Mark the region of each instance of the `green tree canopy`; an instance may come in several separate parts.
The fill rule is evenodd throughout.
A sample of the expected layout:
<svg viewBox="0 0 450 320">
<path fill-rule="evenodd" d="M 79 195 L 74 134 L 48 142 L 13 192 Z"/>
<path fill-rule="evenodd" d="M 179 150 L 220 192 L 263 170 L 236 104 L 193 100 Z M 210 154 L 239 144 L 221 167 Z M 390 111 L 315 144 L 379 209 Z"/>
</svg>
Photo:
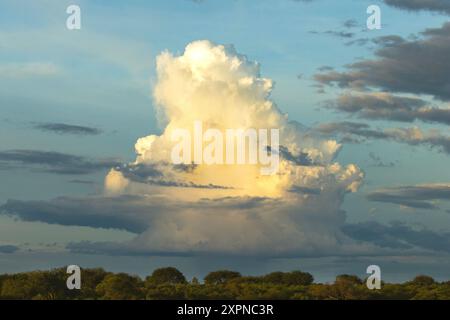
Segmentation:
<svg viewBox="0 0 450 320">
<path fill-rule="evenodd" d="M 143 284 L 141 279 L 135 276 L 131 276 L 127 274 L 123 273 L 117 274 L 111 274 L 106 276 L 100 284 L 96 288 L 97 293 L 101 299 L 110 300 L 136 300 L 144 298 L 143 288 Z"/>
<path fill-rule="evenodd" d="M 241 274 L 238 272 L 226 270 L 221 270 L 217 271 L 211 272 L 210 273 L 206 275 L 204 279 L 206 285 L 207 284 L 212 285 L 223 284 L 227 282 L 232 279 L 239 278 L 241 277 Z"/>
<path fill-rule="evenodd" d="M 417 275 L 411 282 L 412 284 L 420 286 L 427 286 L 435 284 L 435 280 L 432 277 L 424 275 Z"/>
<path fill-rule="evenodd" d="M 361 285 L 363 282 L 360 278 L 355 275 L 341 274 L 343 275 L 340 275 L 336 276 L 336 278 L 335 282 L 338 283 L 358 285 Z"/>
<path fill-rule="evenodd" d="M 290 272 L 273 272 L 266 275 L 262 277 L 263 282 L 268 283 L 274 284 L 291 285 L 308 285 L 312 284 L 314 280 L 313 276 L 309 273 L 300 271 L 294 271 Z"/>
<path fill-rule="evenodd" d="M 450 300 L 450 282 L 436 282 L 433 278 L 423 275 L 416 276 L 413 280 L 402 283 L 383 283 L 381 290 L 369 290 L 361 279 L 356 276 L 344 274 L 337 276 L 334 283 L 313 283 L 313 278 L 311 274 L 302 271 L 282 272 L 273 272 L 266 275 L 256 276 L 242 276 L 237 271 L 221 270 L 209 273 L 205 278 L 205 284 L 199 283 L 195 277 L 189 284 L 180 272 L 174 268 L 163 268 L 157 270 L 146 280 L 154 284 L 144 283 L 141 278 L 123 273 L 114 274 L 101 269 L 82 269 L 81 276 L 81 290 L 69 290 L 66 285 L 68 275 L 65 267 L 46 271 L 35 271 L 13 274 L 0 275 L 0 299 L 112 299 L 116 300 L 155 299 L 303 299 L 347 300 L 376 299 L 429 299 Z"/>
<path fill-rule="evenodd" d="M 285 273 L 283 285 L 308 285 L 312 284 L 314 280 L 313 276 L 309 273 L 300 271 L 292 271 L 294 272 Z"/>
<path fill-rule="evenodd" d="M 166 267 L 164 268 L 160 268 L 153 271 L 152 275 L 146 278 L 146 284 L 151 286 L 165 284 L 183 284 L 187 283 L 185 276 L 177 269 L 173 267 Z"/>
</svg>

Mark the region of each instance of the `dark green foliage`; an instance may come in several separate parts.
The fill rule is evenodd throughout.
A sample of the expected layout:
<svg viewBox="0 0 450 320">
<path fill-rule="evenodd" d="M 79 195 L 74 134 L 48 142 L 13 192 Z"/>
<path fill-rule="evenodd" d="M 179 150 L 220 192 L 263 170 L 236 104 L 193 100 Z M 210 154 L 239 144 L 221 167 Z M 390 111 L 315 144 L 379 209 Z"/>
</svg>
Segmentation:
<svg viewBox="0 0 450 320">
<path fill-rule="evenodd" d="M 169 267 L 155 270 L 145 281 L 138 277 L 122 273 L 115 274 L 99 269 L 82 269 L 81 290 L 67 290 L 66 285 L 67 276 L 66 268 L 61 268 L 48 271 L 37 271 L 8 275 L 0 275 L 0 299 L 101 299 L 105 300 L 168 299 L 174 300 L 181 299 L 299 299 L 339 300 L 366 299 L 400 299 L 404 300 L 415 299 L 425 300 L 430 299 L 450 300 L 450 282 L 439 283 L 429 276 L 419 275 L 412 280 L 401 284 L 382 283 L 382 290 L 369 290 L 363 280 L 353 275 L 337 275 L 335 282 L 330 284 L 321 284 L 313 283 L 313 278 L 311 274 L 300 271 L 284 272 L 275 272 L 260 276 L 242 276 L 238 272 L 223 270 L 209 273 L 205 278 L 205 284 L 200 283 L 195 277 L 189 284 L 181 272 L 174 268 Z"/>
<path fill-rule="evenodd" d="M 433 278 L 425 275 L 418 275 L 412 280 L 412 284 L 414 284 L 420 286 L 430 286 L 434 284 L 435 284 L 435 282 Z"/>
<path fill-rule="evenodd" d="M 338 275 L 336 278 L 335 283 L 339 283 L 351 285 L 360 285 L 363 283 L 361 279 L 358 277 L 354 275 L 350 275 L 345 274 L 341 275 Z"/>
<path fill-rule="evenodd" d="M 284 286 L 303 285 L 308 285 L 312 284 L 314 280 L 313 276 L 309 273 L 298 271 L 286 272 L 288 273 L 280 272 L 274 272 L 267 275 L 263 277 L 264 282 L 268 283 L 286 285 Z"/>
<path fill-rule="evenodd" d="M 88 299 L 90 300 L 97 299 L 99 296 L 96 290 L 97 286 L 105 279 L 105 277 L 111 274 L 100 268 L 93 269 L 82 269 L 82 277 L 81 290 L 71 290 L 71 293 L 76 294 L 79 299 Z"/>
<path fill-rule="evenodd" d="M 166 284 L 172 284 L 170 285 L 179 284 L 186 284 L 187 282 L 185 277 L 180 271 L 175 268 L 171 267 L 164 268 L 160 268 L 155 270 L 152 275 L 146 278 L 146 286 L 154 286 Z"/>
<path fill-rule="evenodd" d="M 124 273 L 117 274 L 110 274 L 105 277 L 102 282 L 99 283 L 96 288 L 96 291 L 101 298 L 107 300 L 136 300 L 144 298 L 143 284 L 142 280 L 138 277 L 129 275 Z"/>
<path fill-rule="evenodd" d="M 199 280 L 195 277 L 193 277 L 191 283 L 193 285 L 199 285 Z"/>
<path fill-rule="evenodd" d="M 212 285 L 216 285 L 223 284 L 231 280 L 232 279 L 241 277 L 241 274 L 238 272 L 226 270 L 221 270 L 217 271 L 211 272 L 209 274 L 204 277 L 205 284 Z"/>
</svg>

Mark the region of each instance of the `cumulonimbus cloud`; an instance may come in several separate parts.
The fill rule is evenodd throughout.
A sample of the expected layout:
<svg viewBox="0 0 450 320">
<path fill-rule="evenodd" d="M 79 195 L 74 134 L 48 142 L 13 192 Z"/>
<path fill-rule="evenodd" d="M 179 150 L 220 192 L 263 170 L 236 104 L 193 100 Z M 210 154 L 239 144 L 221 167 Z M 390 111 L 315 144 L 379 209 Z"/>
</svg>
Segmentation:
<svg viewBox="0 0 450 320">
<path fill-rule="evenodd" d="M 182 55 L 177 56 L 165 51 L 157 57 L 157 80 L 154 90 L 154 98 L 163 131 L 161 135 L 151 135 L 138 139 L 135 146 L 137 157 L 134 162 L 113 167 L 105 179 L 105 196 L 80 199 L 62 198 L 47 202 L 10 201 L 0 209 L 4 212 L 28 220 L 33 219 L 52 223 L 110 228 L 123 228 L 137 234 L 134 240 L 120 245 L 121 252 L 138 253 L 201 253 L 252 254 L 270 256 L 327 254 L 355 250 L 364 251 L 368 246 L 359 247 L 341 232 L 340 228 L 345 222 L 345 213 L 340 208 L 346 193 L 356 191 L 363 180 L 363 173 L 355 164 L 341 165 L 334 160 L 342 145 L 331 139 L 324 139 L 314 132 L 288 119 L 269 97 L 274 83 L 269 79 L 261 77 L 259 64 L 238 53 L 232 46 L 217 45 L 209 41 L 196 41 L 189 44 Z M 173 165 L 170 153 L 175 143 L 171 139 L 172 132 L 180 127 L 191 131 L 195 121 L 201 121 L 205 129 L 280 129 L 280 162 L 277 174 L 261 175 L 260 164 L 233 165 L 207 164 Z M 111 251 L 111 246 L 84 244 L 85 251 Z"/>
</svg>

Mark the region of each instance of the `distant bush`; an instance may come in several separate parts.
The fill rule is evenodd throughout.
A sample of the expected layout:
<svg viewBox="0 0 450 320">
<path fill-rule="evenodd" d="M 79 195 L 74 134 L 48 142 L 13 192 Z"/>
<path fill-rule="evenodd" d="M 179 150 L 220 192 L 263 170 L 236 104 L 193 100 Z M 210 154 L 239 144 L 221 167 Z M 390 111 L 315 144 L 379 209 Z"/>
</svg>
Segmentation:
<svg viewBox="0 0 450 320">
<path fill-rule="evenodd" d="M 223 284 L 233 279 L 242 277 L 240 276 L 242 275 L 238 272 L 225 270 L 218 270 L 220 271 L 211 272 L 204 277 L 205 284 L 212 285 L 216 285 Z"/>
<path fill-rule="evenodd" d="M 152 286 L 166 284 L 186 284 L 187 282 L 185 276 L 177 269 L 173 267 L 168 267 L 164 268 L 160 268 L 153 271 L 152 275 L 146 278 L 146 286 Z"/>
</svg>

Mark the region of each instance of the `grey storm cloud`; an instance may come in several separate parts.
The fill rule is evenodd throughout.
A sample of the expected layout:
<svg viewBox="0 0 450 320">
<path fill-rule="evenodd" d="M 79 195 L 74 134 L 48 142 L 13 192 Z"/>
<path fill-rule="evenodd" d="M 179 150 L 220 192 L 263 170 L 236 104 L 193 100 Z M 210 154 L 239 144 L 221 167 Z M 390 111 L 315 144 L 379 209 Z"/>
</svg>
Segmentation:
<svg viewBox="0 0 450 320">
<path fill-rule="evenodd" d="M 71 242 L 66 245 L 66 249 L 72 253 L 81 254 L 96 254 L 114 256 L 172 256 L 181 257 L 185 256 L 187 257 L 195 255 L 193 252 L 182 251 L 176 252 L 171 252 L 156 250 L 150 250 L 138 246 L 134 246 L 129 243 L 111 242 L 102 242 L 82 241 L 80 242 Z"/>
<path fill-rule="evenodd" d="M 168 163 L 161 162 L 157 164 L 127 164 L 115 167 L 115 170 L 121 172 L 125 177 L 131 181 L 141 183 L 166 187 L 179 187 L 186 188 L 209 189 L 230 189 L 230 187 L 212 184 L 199 184 L 191 182 L 171 180 L 164 176 L 164 172 L 167 172 L 167 168 L 172 168 L 177 171 L 182 172 L 191 172 L 196 169 L 196 164 L 188 165 L 183 164 L 175 165 Z"/>
<path fill-rule="evenodd" d="M 181 243 L 176 245 L 166 242 L 165 238 L 172 236 L 172 232 L 179 233 L 188 227 L 188 222 L 200 215 L 204 218 L 198 221 L 197 227 L 209 229 L 208 223 L 202 221 L 210 219 L 214 221 L 218 218 L 242 216 L 249 225 L 260 223 L 265 211 L 273 210 L 282 204 L 281 200 L 262 197 L 227 197 L 220 199 L 202 199 L 197 202 L 181 202 L 168 198 L 154 195 L 140 196 L 123 195 L 115 197 L 61 197 L 47 201 L 30 201 L 8 200 L 6 204 L 0 206 L 0 214 L 14 217 L 20 220 L 68 226 L 78 226 L 122 230 L 136 234 L 135 238 L 130 241 L 121 243 L 93 243 L 85 242 L 68 244 L 68 249 L 73 252 L 96 253 L 111 255 L 174 255 L 179 256 L 218 251 L 209 249 L 209 243 L 204 241 L 196 242 L 194 246 L 184 244 L 185 238 Z M 214 232 L 227 234 L 227 230 L 222 232 L 220 228 Z M 161 233 L 155 237 L 155 233 Z"/>
<path fill-rule="evenodd" d="M 341 122 L 333 122 L 320 124 L 313 129 L 327 135 L 340 136 L 343 141 L 356 143 L 360 143 L 368 139 L 385 140 L 389 140 L 413 146 L 427 146 L 433 149 L 437 149 L 442 152 L 450 154 L 450 136 L 443 135 L 439 131 L 434 129 L 425 132 L 416 127 L 408 128 L 402 128 L 374 129 L 367 124 L 347 121 Z"/>
<path fill-rule="evenodd" d="M 213 210 L 218 208 L 227 210 L 236 209 L 253 209 L 277 204 L 278 200 L 261 197 L 231 197 L 212 199 L 203 199 L 197 203 L 189 202 L 184 203 L 172 202 L 168 199 L 162 199 L 155 196 L 119 195 L 121 196 L 61 197 L 46 201 L 25 201 L 10 199 L 4 204 L 0 206 L 0 214 L 16 217 L 23 221 L 40 222 L 69 226 L 83 226 L 96 228 L 115 229 L 125 230 L 134 233 L 141 233 L 152 225 L 152 218 L 167 214 L 167 210 L 172 211 L 188 209 L 200 209 L 204 208 Z"/>
<path fill-rule="evenodd" d="M 347 66 L 345 72 L 332 71 L 316 74 L 314 79 L 323 85 L 337 85 L 342 88 L 349 88 L 363 90 L 375 88 L 391 92 L 402 92 L 416 94 L 427 94 L 444 101 L 450 101 L 450 63 L 448 58 L 450 54 L 450 21 L 439 28 L 428 29 L 422 33 L 423 37 L 411 41 L 398 36 L 383 37 L 378 39 L 378 45 L 374 59 L 367 59 L 353 63 Z"/>
<path fill-rule="evenodd" d="M 255 230 L 250 232 L 259 232 L 257 226 L 266 214 L 273 216 L 273 210 L 283 204 L 283 199 L 273 199 L 262 197 L 228 197 L 217 199 L 203 199 L 194 203 L 180 203 L 167 198 L 161 198 L 152 195 L 140 196 L 123 195 L 115 197 L 62 197 L 47 201 L 28 201 L 10 200 L 0 208 L 0 214 L 13 216 L 23 221 L 37 221 L 51 224 L 125 230 L 136 234 L 136 238 L 123 242 L 92 242 L 86 241 L 69 243 L 65 248 L 73 253 L 115 255 L 128 256 L 146 256 L 150 255 L 169 256 L 189 256 L 215 253 L 224 255 L 248 255 L 250 252 L 211 250 L 208 242 L 200 241 L 194 246 L 175 245 L 167 247 L 166 234 L 170 230 L 177 233 L 187 227 L 185 219 L 192 219 L 192 212 L 203 210 L 202 217 L 213 219 L 218 215 L 237 215 L 245 217 L 244 221 L 249 220 L 249 224 L 255 224 Z M 326 248 L 319 250 L 298 250 L 283 252 L 269 250 L 265 247 L 253 254 L 260 256 L 275 257 L 322 256 L 326 255 L 353 256 L 368 253 L 367 249 L 376 254 L 391 254 L 399 251 L 383 251 L 383 246 L 392 249 L 404 249 L 398 245 L 394 245 L 404 236 L 400 234 L 397 238 L 394 230 L 387 240 L 375 237 L 371 238 L 369 232 L 359 231 L 361 226 L 343 224 L 342 236 L 349 237 L 340 239 L 350 246 L 341 250 Z M 353 240 L 374 242 L 378 247 L 363 245 L 357 248 L 347 241 Z M 310 190 L 299 188 L 294 192 L 305 192 L 309 194 L 317 194 L 320 190 Z M 417 239 L 417 246 L 426 247 L 427 241 L 425 235 L 421 239 Z M 173 230 L 166 228 L 174 224 L 177 227 Z M 308 215 L 305 219 L 311 219 L 315 214 Z M 204 223 L 200 223 L 197 227 L 203 227 Z M 155 237 L 155 233 L 162 233 Z"/>
<path fill-rule="evenodd" d="M 79 135 L 98 135 L 102 133 L 101 129 L 91 127 L 61 123 L 38 123 L 33 125 L 33 128 L 43 131 L 50 132 L 62 135 L 64 134 Z"/>
<path fill-rule="evenodd" d="M 450 14 L 450 1 L 446 0 L 384 0 L 386 4 L 402 9 L 413 11 L 425 10 L 439 12 L 443 13 Z"/>
<path fill-rule="evenodd" d="M 115 229 L 126 230 L 135 233 L 143 232 L 147 226 L 148 220 L 144 218 L 144 211 L 146 217 L 148 212 L 154 211 L 159 209 L 158 205 L 154 206 L 144 205 L 141 197 L 125 195 L 117 197 L 87 197 L 83 198 L 69 197 L 61 197 L 47 201 L 30 201 L 8 200 L 4 205 L 0 206 L 0 214 L 14 216 L 24 221 L 39 222 L 68 226 L 83 226 L 97 228 Z"/>
<path fill-rule="evenodd" d="M 0 208 L 0 214 L 11 216 L 23 221 L 41 222 L 60 225 L 124 230 L 136 234 L 131 240 L 123 242 L 88 242 L 70 243 L 66 248 L 72 252 L 113 255 L 192 255 L 213 254 L 246 256 L 271 257 L 340 255 L 358 255 L 378 248 L 365 246 L 355 247 L 352 241 L 335 228 L 333 219 L 328 219 L 325 227 L 322 219 L 317 219 L 317 208 L 312 207 L 303 214 L 292 220 L 292 213 L 299 209 L 295 204 L 288 207 L 283 199 L 275 199 L 263 197 L 229 197 L 209 199 L 202 199 L 196 202 L 181 202 L 173 198 L 150 194 L 143 196 L 124 195 L 115 197 L 98 196 L 94 197 L 62 197 L 47 201 L 30 201 L 10 200 Z M 312 232 L 311 229 L 318 228 L 318 234 L 329 232 L 329 224 L 333 223 L 332 229 L 337 232 L 335 236 L 339 239 L 328 244 L 328 235 L 324 243 L 314 242 L 313 248 L 292 242 L 292 235 L 286 235 L 291 229 L 292 224 L 304 225 L 307 220 L 310 224 L 295 238 L 300 242 L 305 241 L 302 237 L 303 232 Z M 263 242 L 256 250 L 252 247 L 248 248 L 248 241 L 244 241 L 240 250 L 236 249 L 236 238 L 253 240 L 256 235 L 258 243 Z M 284 250 L 276 250 L 283 243 L 292 245 Z M 266 236 L 275 230 L 282 231 L 271 237 Z M 205 239 L 205 234 L 213 234 L 212 240 Z M 234 235 L 230 241 L 230 231 Z M 234 220 L 239 218 L 239 224 Z"/>
<path fill-rule="evenodd" d="M 368 242 L 375 244 L 381 247 L 397 249 L 410 249 L 416 247 L 424 249 L 443 252 L 450 253 L 450 233 L 440 233 L 424 228 L 413 228 L 401 222 L 394 222 L 389 225 L 385 225 L 374 221 L 352 224 L 347 224 L 342 227 L 342 231 L 348 236 L 356 240 Z"/>
<path fill-rule="evenodd" d="M 57 174 L 77 175 L 93 173 L 102 170 L 109 169 L 120 164 L 118 161 L 106 159 L 102 160 L 93 160 L 80 156 L 57 152 L 33 150 L 7 150 L 5 151 L 0 151 L 0 168 L 26 168 L 35 169 L 39 171 Z"/>
<path fill-rule="evenodd" d="M 19 249 L 19 247 L 12 245 L 0 245 L 0 254 L 11 254 L 17 252 Z"/>
<path fill-rule="evenodd" d="M 380 202 L 396 204 L 412 208 L 421 209 L 426 209 L 430 210 L 440 208 L 434 203 L 437 201 L 450 201 L 450 184 L 428 184 L 426 185 L 400 186 L 380 189 L 369 193 L 366 198 L 370 201 Z"/>
<path fill-rule="evenodd" d="M 433 122 L 450 125 L 450 108 L 444 109 L 429 106 L 426 101 L 418 98 L 403 97 L 386 94 L 367 94 L 359 95 L 345 94 L 332 101 L 328 102 L 326 106 L 337 110 L 358 116 L 356 117 L 372 120 L 383 120 L 407 122 L 411 122 L 418 120 L 429 122 Z"/>
</svg>

